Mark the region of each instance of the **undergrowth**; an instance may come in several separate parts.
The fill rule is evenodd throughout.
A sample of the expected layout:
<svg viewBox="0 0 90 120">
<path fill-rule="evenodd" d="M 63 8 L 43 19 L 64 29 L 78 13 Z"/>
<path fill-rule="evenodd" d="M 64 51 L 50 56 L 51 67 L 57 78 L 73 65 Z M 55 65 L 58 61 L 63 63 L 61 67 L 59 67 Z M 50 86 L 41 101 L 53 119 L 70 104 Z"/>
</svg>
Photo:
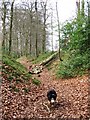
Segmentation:
<svg viewBox="0 0 90 120">
<path fill-rule="evenodd" d="M 2 76 L 6 77 L 4 78 L 6 79 L 10 82 L 11 82 L 15 81 L 17 85 L 18 84 L 21 83 L 26 82 L 31 79 L 33 78 L 32 77 L 30 73 L 29 74 L 26 68 L 15 60 L 15 59 L 7 55 L 3 55 L 2 60 Z M 40 84 L 39 80 L 36 81 L 35 79 L 34 81 L 32 80 L 32 83 L 36 85 L 39 85 Z M 27 91 L 25 87 L 25 90 L 27 93 L 28 89 Z M 19 91 L 15 89 L 13 89 L 16 91 Z"/>
<path fill-rule="evenodd" d="M 90 69 L 90 59 L 89 61 L 90 55 L 87 53 L 83 53 L 85 54 L 80 55 L 82 54 L 75 54 L 77 55 L 73 54 L 75 55 L 70 55 L 66 58 L 62 61 L 64 62 L 60 62 L 58 71 L 57 72 L 57 77 L 65 78 L 76 77 L 78 75 L 82 76 L 82 75 L 87 73 L 88 69 Z"/>
<path fill-rule="evenodd" d="M 27 71 L 25 67 L 19 63 L 13 58 L 7 55 L 3 55 L 2 58 L 2 62 L 7 65 L 12 67 L 14 69 L 18 71 L 16 72 L 23 74 L 23 73 L 27 73 Z"/>
</svg>

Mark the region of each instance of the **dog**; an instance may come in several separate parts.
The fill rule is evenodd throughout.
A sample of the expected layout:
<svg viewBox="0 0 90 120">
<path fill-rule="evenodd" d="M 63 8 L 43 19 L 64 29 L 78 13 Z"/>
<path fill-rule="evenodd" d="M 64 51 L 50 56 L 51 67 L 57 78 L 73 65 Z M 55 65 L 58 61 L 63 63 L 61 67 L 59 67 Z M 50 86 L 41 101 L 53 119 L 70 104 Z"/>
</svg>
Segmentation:
<svg viewBox="0 0 90 120">
<path fill-rule="evenodd" d="M 57 95 L 56 91 L 53 89 L 49 90 L 47 93 L 47 97 L 50 103 L 50 105 L 55 105 L 56 101 Z"/>
</svg>

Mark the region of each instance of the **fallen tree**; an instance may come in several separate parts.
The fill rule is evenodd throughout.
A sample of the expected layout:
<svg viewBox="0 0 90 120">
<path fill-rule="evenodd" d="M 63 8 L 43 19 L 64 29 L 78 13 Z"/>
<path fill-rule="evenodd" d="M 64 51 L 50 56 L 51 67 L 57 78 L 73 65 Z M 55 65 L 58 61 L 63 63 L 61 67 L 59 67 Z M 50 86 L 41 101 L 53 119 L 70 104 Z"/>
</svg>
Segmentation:
<svg viewBox="0 0 90 120">
<path fill-rule="evenodd" d="M 49 57 L 40 63 L 40 65 L 43 65 L 44 66 L 50 63 L 58 57 L 58 52 L 56 52 Z"/>
<path fill-rule="evenodd" d="M 41 62 L 40 64 L 34 65 L 29 66 L 29 73 L 34 74 L 40 74 L 38 73 L 42 72 L 44 66 L 48 65 L 49 64 L 53 61 L 58 58 L 58 52 L 56 52 L 49 57 Z"/>
</svg>

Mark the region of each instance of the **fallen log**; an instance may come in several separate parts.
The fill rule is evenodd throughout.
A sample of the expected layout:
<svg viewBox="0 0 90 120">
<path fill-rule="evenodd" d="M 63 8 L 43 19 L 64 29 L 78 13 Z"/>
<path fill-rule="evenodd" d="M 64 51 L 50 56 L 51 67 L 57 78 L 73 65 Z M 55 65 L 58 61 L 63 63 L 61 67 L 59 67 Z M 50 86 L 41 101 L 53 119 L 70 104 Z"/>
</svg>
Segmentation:
<svg viewBox="0 0 90 120">
<path fill-rule="evenodd" d="M 56 52 L 53 54 L 45 60 L 41 62 L 41 63 L 37 65 L 33 65 L 29 66 L 29 73 L 34 74 L 40 74 L 38 73 L 42 72 L 44 66 L 49 64 L 58 57 L 58 52 Z"/>
<path fill-rule="evenodd" d="M 50 56 L 50 57 L 43 61 L 38 65 L 40 65 L 44 66 L 48 64 L 54 60 L 58 57 L 58 52 L 55 52 L 55 53 Z"/>
</svg>

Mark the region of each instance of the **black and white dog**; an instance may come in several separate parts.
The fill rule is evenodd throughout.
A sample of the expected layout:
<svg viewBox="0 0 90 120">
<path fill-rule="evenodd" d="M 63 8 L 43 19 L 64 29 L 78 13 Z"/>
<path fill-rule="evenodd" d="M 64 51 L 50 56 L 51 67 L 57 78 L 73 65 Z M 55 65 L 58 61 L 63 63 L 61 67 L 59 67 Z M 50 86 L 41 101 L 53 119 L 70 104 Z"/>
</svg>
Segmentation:
<svg viewBox="0 0 90 120">
<path fill-rule="evenodd" d="M 47 93 L 47 97 L 51 105 L 54 105 L 56 101 L 57 95 L 56 91 L 53 89 L 49 90 Z"/>
</svg>

